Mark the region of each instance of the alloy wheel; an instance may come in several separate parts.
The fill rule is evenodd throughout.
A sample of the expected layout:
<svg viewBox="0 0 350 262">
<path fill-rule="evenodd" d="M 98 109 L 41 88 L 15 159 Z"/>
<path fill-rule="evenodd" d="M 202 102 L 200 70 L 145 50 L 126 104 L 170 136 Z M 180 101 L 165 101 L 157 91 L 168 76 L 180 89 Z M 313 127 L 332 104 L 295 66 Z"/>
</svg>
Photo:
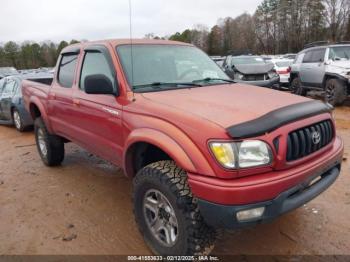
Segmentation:
<svg viewBox="0 0 350 262">
<path fill-rule="evenodd" d="M 163 245 L 167 247 L 171 247 L 175 245 L 177 241 L 178 237 L 178 222 L 173 208 L 168 199 L 159 191 L 155 189 L 151 189 L 146 192 L 143 201 L 143 208 L 144 214 L 146 221 L 147 226 L 154 237 Z"/>
<path fill-rule="evenodd" d="M 334 94 L 335 90 L 334 92 L 335 86 L 332 84 L 328 84 L 325 91 L 326 92 L 325 96 L 326 100 L 326 102 L 333 104 L 334 100 L 335 92 Z"/>
<path fill-rule="evenodd" d="M 14 111 L 13 114 L 13 118 L 15 126 L 19 131 L 21 128 L 21 121 L 20 116 L 18 112 L 19 111 Z"/>
<path fill-rule="evenodd" d="M 44 136 L 44 133 L 42 129 L 40 127 L 37 132 L 37 135 L 38 143 L 40 151 L 45 158 L 47 155 L 47 148 Z"/>
</svg>

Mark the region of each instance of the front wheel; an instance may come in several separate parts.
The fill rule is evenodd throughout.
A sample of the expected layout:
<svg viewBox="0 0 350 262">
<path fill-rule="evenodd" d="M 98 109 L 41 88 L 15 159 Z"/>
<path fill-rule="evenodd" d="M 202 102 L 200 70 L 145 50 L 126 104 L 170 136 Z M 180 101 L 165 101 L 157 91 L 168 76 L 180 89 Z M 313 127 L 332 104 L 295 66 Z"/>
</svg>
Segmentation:
<svg viewBox="0 0 350 262">
<path fill-rule="evenodd" d="M 337 79 L 329 79 L 326 83 L 325 90 L 325 94 L 324 101 L 334 106 L 343 104 L 347 97 L 347 88 L 344 82 L 341 81 Z"/>
<path fill-rule="evenodd" d="M 52 135 L 48 132 L 44 122 L 40 117 L 35 120 L 34 127 L 36 143 L 39 154 L 41 158 L 45 165 L 50 166 L 56 166 L 61 164 L 64 158 L 65 151 L 64 150 L 64 143 L 62 139 L 58 136 Z"/>
<path fill-rule="evenodd" d="M 205 255 L 210 253 L 214 246 L 215 236 L 215 230 L 208 226 L 204 221 L 199 211 L 196 200 L 193 196 L 187 183 L 187 174 L 172 161 L 160 161 L 149 165 L 140 170 L 134 179 L 134 191 L 133 198 L 135 219 L 142 234 L 147 244 L 154 253 L 160 255 Z"/>
</svg>

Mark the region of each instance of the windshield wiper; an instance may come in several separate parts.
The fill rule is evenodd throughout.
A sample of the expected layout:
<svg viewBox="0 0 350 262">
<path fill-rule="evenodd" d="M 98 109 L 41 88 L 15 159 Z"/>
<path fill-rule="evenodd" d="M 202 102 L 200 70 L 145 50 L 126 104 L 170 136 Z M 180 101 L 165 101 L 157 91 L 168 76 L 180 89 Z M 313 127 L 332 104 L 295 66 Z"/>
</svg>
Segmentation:
<svg viewBox="0 0 350 262">
<path fill-rule="evenodd" d="M 184 86 L 197 87 L 201 87 L 202 85 L 192 82 L 155 82 L 148 84 L 134 85 L 133 88 L 138 89 L 138 88 L 149 87 L 156 89 L 161 89 L 161 86 Z"/>
<path fill-rule="evenodd" d="M 192 83 L 208 82 L 215 81 L 222 81 L 230 83 L 237 83 L 234 81 L 229 79 L 219 78 L 212 78 L 208 77 L 206 78 L 192 81 Z"/>
</svg>

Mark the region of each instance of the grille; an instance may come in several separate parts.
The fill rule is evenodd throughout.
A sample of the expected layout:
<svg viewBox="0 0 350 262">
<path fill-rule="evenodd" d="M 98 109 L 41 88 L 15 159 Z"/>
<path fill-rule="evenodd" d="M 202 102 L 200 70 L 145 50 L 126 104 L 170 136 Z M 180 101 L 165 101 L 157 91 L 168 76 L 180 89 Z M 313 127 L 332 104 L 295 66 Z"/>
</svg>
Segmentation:
<svg viewBox="0 0 350 262">
<path fill-rule="evenodd" d="M 319 150 L 330 143 L 334 136 L 334 132 L 332 123 L 329 119 L 297 130 L 289 133 L 287 140 L 287 154 L 286 161 L 293 161 L 304 157 L 310 154 Z"/>
<path fill-rule="evenodd" d="M 252 74 L 248 75 L 244 75 L 244 80 L 247 81 L 258 81 L 265 80 L 265 75 L 263 74 Z"/>
</svg>

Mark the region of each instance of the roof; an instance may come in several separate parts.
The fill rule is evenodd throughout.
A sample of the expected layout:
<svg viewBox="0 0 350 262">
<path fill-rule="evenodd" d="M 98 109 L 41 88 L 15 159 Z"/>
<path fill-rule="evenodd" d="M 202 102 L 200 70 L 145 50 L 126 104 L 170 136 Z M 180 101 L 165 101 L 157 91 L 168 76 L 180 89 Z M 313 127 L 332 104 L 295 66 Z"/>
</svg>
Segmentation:
<svg viewBox="0 0 350 262">
<path fill-rule="evenodd" d="M 109 39 L 105 40 L 102 40 L 94 41 L 79 43 L 67 46 L 67 47 L 62 50 L 63 52 L 68 50 L 72 48 L 73 47 L 78 47 L 85 46 L 93 44 L 108 44 L 114 46 L 125 45 L 130 44 L 137 45 L 141 44 L 158 45 L 178 45 L 189 46 L 193 46 L 192 44 L 176 41 L 165 40 L 147 39 Z"/>
<path fill-rule="evenodd" d="M 302 50 L 301 53 L 306 51 L 311 50 L 323 48 L 338 47 L 346 46 L 348 47 L 350 46 L 350 42 L 349 44 L 343 43 L 345 44 L 328 44 L 318 45 L 310 47 L 308 47 Z"/>
</svg>

